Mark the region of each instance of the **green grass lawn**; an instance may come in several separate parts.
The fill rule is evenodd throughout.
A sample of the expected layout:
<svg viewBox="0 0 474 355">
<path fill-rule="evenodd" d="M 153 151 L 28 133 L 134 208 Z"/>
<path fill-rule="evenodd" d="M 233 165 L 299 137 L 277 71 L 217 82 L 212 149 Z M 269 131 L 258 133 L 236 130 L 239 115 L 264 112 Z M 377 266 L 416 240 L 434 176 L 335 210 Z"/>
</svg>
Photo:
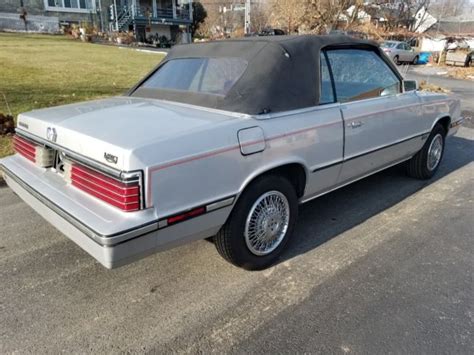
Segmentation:
<svg viewBox="0 0 474 355">
<path fill-rule="evenodd" d="M 2 92 L 4 94 L 12 113 L 16 117 L 19 113 L 35 109 L 114 95 L 123 93 L 154 67 L 163 57 L 158 54 L 137 51 L 110 46 L 105 46 L 85 43 L 59 36 L 0 33 L 0 112 L 9 114 Z M 0 137 L 0 157 L 11 154 L 10 137 Z"/>
</svg>

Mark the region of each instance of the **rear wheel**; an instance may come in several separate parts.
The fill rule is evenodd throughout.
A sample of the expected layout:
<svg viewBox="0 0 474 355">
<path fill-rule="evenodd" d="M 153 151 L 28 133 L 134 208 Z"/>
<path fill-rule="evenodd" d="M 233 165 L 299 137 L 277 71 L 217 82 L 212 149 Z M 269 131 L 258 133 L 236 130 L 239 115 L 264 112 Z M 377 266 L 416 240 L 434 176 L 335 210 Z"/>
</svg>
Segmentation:
<svg viewBox="0 0 474 355">
<path fill-rule="evenodd" d="M 284 249 L 293 232 L 298 212 L 298 202 L 295 188 L 286 178 L 276 175 L 268 175 L 257 179 L 243 192 L 226 223 L 214 238 L 216 248 L 221 256 L 232 264 L 248 270 L 258 270 L 270 266 L 278 257 Z"/>
<path fill-rule="evenodd" d="M 437 124 L 430 134 L 422 149 L 407 162 L 407 172 L 409 176 L 420 179 L 428 179 L 432 177 L 438 169 L 442 159 L 444 152 L 445 140 L 446 132 L 444 128 L 441 124 Z"/>
<path fill-rule="evenodd" d="M 415 56 L 412 62 L 413 65 L 416 65 L 418 63 L 419 57 L 420 56 Z"/>
<path fill-rule="evenodd" d="M 400 65 L 401 63 L 399 59 L 399 57 L 397 54 L 393 59 L 393 60 L 396 65 Z"/>
</svg>

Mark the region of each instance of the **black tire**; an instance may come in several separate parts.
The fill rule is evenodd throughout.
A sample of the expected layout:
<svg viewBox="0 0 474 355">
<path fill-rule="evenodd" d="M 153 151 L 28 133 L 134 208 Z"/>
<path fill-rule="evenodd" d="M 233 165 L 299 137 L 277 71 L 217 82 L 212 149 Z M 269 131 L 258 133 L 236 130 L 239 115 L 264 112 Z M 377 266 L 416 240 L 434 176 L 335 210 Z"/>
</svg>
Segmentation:
<svg viewBox="0 0 474 355">
<path fill-rule="evenodd" d="M 467 57 L 465 64 L 465 67 L 470 67 L 472 63 L 472 59 L 471 57 Z"/>
<path fill-rule="evenodd" d="M 407 162 L 407 174 L 412 177 L 419 179 L 429 179 L 435 174 L 441 163 L 444 154 L 445 146 L 445 142 L 446 132 L 444 128 L 441 124 L 436 124 L 425 143 L 422 149 Z M 433 141 L 439 134 L 442 138 L 442 148 L 441 155 L 437 164 L 433 169 L 429 169 L 428 164 L 428 153 L 431 145 Z"/>
<path fill-rule="evenodd" d="M 217 250 L 222 257 L 229 262 L 239 267 L 249 270 L 260 270 L 268 267 L 274 263 L 284 249 L 292 235 L 297 218 L 298 212 L 298 201 L 294 186 L 284 177 L 277 175 L 267 175 L 258 178 L 248 186 L 239 198 L 229 218 L 225 224 L 214 238 L 214 242 Z M 289 208 L 289 220 L 287 228 L 283 238 L 278 246 L 273 251 L 266 255 L 256 255 L 252 253 L 247 245 L 245 237 L 245 231 L 247 218 L 257 200 L 266 193 L 271 191 L 277 191 L 286 197 Z"/>
<path fill-rule="evenodd" d="M 397 54 L 393 59 L 394 63 L 397 65 L 401 65 L 401 62 L 399 61 L 399 57 Z"/>
<path fill-rule="evenodd" d="M 415 56 L 415 57 L 412 62 L 412 65 L 416 65 L 418 63 L 419 57 L 420 56 Z"/>
</svg>

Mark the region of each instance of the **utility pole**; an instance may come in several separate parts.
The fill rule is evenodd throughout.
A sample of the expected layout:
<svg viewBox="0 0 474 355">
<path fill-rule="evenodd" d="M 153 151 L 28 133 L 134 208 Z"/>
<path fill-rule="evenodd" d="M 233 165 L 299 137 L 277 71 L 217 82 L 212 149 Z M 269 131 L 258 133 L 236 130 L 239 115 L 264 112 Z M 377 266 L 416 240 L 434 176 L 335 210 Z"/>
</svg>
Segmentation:
<svg viewBox="0 0 474 355">
<path fill-rule="evenodd" d="M 251 0 L 245 0 L 245 17 L 244 32 L 246 35 L 250 34 L 251 28 Z"/>
<path fill-rule="evenodd" d="M 116 0 L 114 0 L 113 3 L 113 16 L 114 20 L 115 30 L 117 32 L 119 31 L 118 18 L 117 4 Z"/>
</svg>

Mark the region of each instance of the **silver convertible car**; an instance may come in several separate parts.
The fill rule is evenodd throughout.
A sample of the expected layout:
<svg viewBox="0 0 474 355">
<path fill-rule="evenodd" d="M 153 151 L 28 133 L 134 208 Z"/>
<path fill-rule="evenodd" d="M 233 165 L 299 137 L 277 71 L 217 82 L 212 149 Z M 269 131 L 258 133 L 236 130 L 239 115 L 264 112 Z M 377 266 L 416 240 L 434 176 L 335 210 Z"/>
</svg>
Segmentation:
<svg viewBox="0 0 474 355">
<path fill-rule="evenodd" d="M 410 176 L 421 179 L 431 178 L 440 165 L 447 137 L 455 133 L 462 121 L 459 101 L 445 95 L 416 91 L 416 82 L 404 81 L 392 62 L 375 43 L 342 36 L 274 36 L 176 46 L 154 70 L 123 96 L 33 111 L 19 115 L 13 144 L 17 154 L 0 160 L 6 183 L 24 200 L 42 216 L 106 267 L 112 268 L 185 242 L 212 237 L 218 251 L 227 261 L 246 269 L 262 269 L 274 263 L 292 237 L 298 214 L 298 205 L 396 164 L 404 163 Z"/>
</svg>

